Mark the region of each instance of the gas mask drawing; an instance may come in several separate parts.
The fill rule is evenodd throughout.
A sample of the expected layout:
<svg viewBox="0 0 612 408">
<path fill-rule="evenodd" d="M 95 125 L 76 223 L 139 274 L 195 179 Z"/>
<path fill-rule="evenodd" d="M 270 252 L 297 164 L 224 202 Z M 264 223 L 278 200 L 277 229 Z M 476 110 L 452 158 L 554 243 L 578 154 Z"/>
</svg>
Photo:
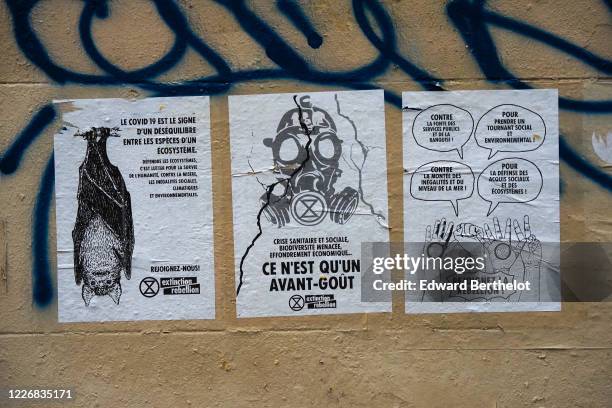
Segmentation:
<svg viewBox="0 0 612 408">
<path fill-rule="evenodd" d="M 338 137 L 336 125 L 328 112 L 311 104 L 309 95 L 299 98 L 299 108 L 292 108 L 284 114 L 279 123 L 275 138 L 265 138 L 263 144 L 271 149 L 275 166 L 281 174 L 277 179 L 277 183 L 284 187 L 284 193 L 280 195 L 272 193 L 268 196 L 267 192 L 260 198 L 264 214 L 268 220 L 280 228 L 293 220 L 301 225 L 310 226 L 320 224 L 328 214 L 332 222 L 345 225 L 355 213 L 359 203 L 359 191 L 347 186 L 341 192 L 336 192 L 334 185 L 341 176 L 340 162 L 343 141 Z"/>
</svg>

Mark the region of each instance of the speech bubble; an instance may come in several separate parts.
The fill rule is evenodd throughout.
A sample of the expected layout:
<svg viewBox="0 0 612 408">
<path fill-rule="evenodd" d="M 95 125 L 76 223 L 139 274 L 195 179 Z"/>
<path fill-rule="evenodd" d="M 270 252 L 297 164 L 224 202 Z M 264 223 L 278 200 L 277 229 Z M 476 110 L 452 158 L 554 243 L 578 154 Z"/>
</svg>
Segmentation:
<svg viewBox="0 0 612 408">
<path fill-rule="evenodd" d="M 460 158 L 463 159 L 463 147 L 469 139 L 472 133 L 474 126 L 474 120 L 471 114 L 466 110 L 450 104 L 434 105 L 420 112 L 415 118 L 412 128 L 412 133 L 415 140 L 418 145 L 426 149 L 441 152 L 457 151 Z"/>
<path fill-rule="evenodd" d="M 410 193 L 414 199 L 426 201 L 449 201 L 453 207 L 456 216 L 458 216 L 458 200 L 466 199 L 472 196 L 474 190 L 475 178 L 472 169 L 466 165 L 462 163 L 454 161 L 434 161 L 423 165 L 416 169 L 411 178 Z"/>
<path fill-rule="evenodd" d="M 489 209 L 487 215 L 488 216 L 502 203 L 525 203 L 535 200 L 539 195 L 543 186 L 543 180 L 541 171 L 535 164 L 528 160 L 520 158 L 506 158 L 496 161 L 485 168 L 479 176 L 477 186 L 479 195 L 486 201 L 490 203 Z"/>
<path fill-rule="evenodd" d="M 489 159 L 499 152 L 525 152 L 535 150 L 543 144 L 546 136 L 546 126 L 542 117 L 535 112 L 521 106 L 510 104 L 503 104 L 495 107 L 486 112 L 479 120 L 476 127 L 475 136 L 476 143 L 481 147 L 489 150 Z"/>
</svg>

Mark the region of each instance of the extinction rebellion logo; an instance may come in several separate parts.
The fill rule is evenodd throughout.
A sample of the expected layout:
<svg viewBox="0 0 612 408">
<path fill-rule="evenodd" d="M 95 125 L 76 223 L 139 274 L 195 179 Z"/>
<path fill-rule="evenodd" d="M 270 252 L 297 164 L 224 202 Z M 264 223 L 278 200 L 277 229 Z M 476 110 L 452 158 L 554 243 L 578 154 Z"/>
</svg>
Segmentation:
<svg viewBox="0 0 612 408">
<path fill-rule="evenodd" d="M 200 285 L 197 281 L 197 277 L 172 277 L 170 278 L 160 278 L 160 284 L 164 295 L 171 295 L 194 294 L 200 294 Z"/>
<path fill-rule="evenodd" d="M 313 309 L 336 308 L 337 304 L 333 294 L 319 295 L 307 295 L 304 297 L 298 294 L 290 296 L 288 304 L 292 311 L 300 311 L 305 307 L 308 309 Z"/>
<path fill-rule="evenodd" d="M 139 289 L 142 295 L 146 297 L 152 297 L 156 296 L 159 291 L 159 284 L 156 278 L 150 277 L 146 277 L 140 282 Z"/>
<path fill-rule="evenodd" d="M 197 277 L 175 277 L 159 278 L 159 281 L 152 277 L 145 277 L 140 284 L 140 291 L 143 296 L 148 297 L 155 297 L 161 289 L 163 295 L 177 295 L 200 294 L 200 285 L 197 281 Z"/>
</svg>

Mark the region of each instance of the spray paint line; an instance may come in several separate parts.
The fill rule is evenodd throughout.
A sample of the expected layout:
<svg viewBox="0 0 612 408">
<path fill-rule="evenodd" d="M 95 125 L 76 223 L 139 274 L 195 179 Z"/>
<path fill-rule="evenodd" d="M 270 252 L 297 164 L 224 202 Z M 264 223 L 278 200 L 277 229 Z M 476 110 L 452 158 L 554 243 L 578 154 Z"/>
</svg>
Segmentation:
<svg viewBox="0 0 612 408">
<path fill-rule="evenodd" d="M 34 116 L 22 131 L 15 138 L 11 145 L 0 158 L 0 173 L 5 174 L 12 174 L 18 169 L 23 157 L 30 146 L 55 119 L 57 115 L 55 108 L 50 103 L 41 108 Z"/>
</svg>

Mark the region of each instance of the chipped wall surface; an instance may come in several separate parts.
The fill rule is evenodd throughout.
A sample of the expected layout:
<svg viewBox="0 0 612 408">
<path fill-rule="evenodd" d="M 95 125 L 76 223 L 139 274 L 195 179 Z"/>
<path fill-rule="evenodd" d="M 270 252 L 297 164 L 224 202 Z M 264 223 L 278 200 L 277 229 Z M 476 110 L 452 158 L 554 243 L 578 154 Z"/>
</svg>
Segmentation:
<svg viewBox="0 0 612 408">
<path fill-rule="evenodd" d="M 358 89 L 385 89 L 389 211 L 392 241 L 403 240 L 401 91 L 428 90 L 558 88 L 560 117 L 561 237 L 564 242 L 609 242 L 612 237 L 610 206 L 612 183 L 610 168 L 612 105 L 610 27 L 612 8 L 609 1 L 520 0 L 267 1 L 34 1 L 6 0 L 0 3 L 0 194 L 0 388 L 72 388 L 76 394 L 72 406 L 164 407 L 168 406 L 521 407 L 604 407 L 612 401 L 611 303 L 566 303 L 559 313 L 403 315 L 403 296 L 394 296 L 393 314 L 236 319 L 233 238 L 228 111 L 228 95 Z M 162 96 L 211 95 L 211 115 L 217 320 L 207 321 L 143 322 L 59 324 L 57 318 L 54 181 L 51 138 L 60 125 L 59 114 L 50 102 L 55 99 Z M 562 258 L 574 278 L 600 261 L 579 251 Z"/>
</svg>

